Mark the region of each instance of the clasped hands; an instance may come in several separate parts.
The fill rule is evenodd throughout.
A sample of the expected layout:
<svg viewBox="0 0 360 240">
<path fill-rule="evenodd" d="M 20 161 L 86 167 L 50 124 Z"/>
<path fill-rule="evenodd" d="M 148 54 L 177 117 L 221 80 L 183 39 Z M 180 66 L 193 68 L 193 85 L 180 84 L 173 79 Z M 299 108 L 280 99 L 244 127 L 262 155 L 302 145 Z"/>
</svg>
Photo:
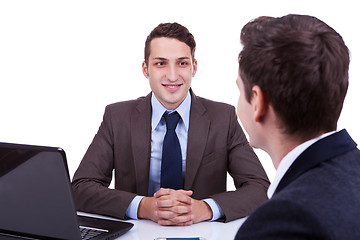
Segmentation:
<svg viewBox="0 0 360 240">
<path fill-rule="evenodd" d="M 208 204 L 205 201 L 197 200 L 190 197 L 194 193 L 190 190 L 175 190 L 166 188 L 162 188 L 154 193 L 154 197 L 144 197 L 141 201 L 139 205 L 138 212 L 138 217 L 141 218 L 149 219 L 161 225 L 169 225 L 186 226 L 203 221 L 210 220 L 212 217 L 212 211 Z"/>
</svg>

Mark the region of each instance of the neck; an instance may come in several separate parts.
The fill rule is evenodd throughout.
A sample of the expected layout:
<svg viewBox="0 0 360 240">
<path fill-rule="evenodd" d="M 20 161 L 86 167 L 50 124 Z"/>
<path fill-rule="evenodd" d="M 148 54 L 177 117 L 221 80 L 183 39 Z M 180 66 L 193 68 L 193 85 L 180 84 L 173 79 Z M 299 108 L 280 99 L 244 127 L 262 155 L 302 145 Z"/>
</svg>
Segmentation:
<svg viewBox="0 0 360 240">
<path fill-rule="evenodd" d="M 266 151 L 268 151 L 267 152 L 271 158 L 275 169 L 277 169 L 282 159 L 292 150 L 296 147 L 302 143 L 293 139 L 287 138 L 279 138 L 277 139 L 271 139 L 271 144 Z"/>
<path fill-rule="evenodd" d="M 276 139 L 271 139 L 269 150 L 268 154 L 269 154 L 273 162 L 275 168 L 277 169 L 281 161 L 288 153 L 301 144 L 311 139 L 317 138 L 318 137 L 325 133 L 323 132 L 305 138 L 294 135 L 285 134 L 283 133 L 279 133 Z"/>
</svg>

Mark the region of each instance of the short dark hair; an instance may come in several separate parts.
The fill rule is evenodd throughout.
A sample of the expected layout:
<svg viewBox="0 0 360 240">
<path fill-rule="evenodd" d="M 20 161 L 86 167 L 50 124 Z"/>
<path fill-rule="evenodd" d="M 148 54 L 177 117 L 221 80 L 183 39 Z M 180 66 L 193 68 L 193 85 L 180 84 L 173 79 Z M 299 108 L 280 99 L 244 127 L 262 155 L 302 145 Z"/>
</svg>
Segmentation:
<svg viewBox="0 0 360 240">
<path fill-rule="evenodd" d="M 186 44 L 190 47 L 192 59 L 193 62 L 195 59 L 195 53 L 196 43 L 194 37 L 189 31 L 187 28 L 175 22 L 176 23 L 162 23 L 160 24 L 154 29 L 152 31 L 148 36 L 145 43 L 144 58 L 146 64 L 148 65 L 149 55 L 150 57 L 150 44 L 153 39 L 162 37 L 173 38 L 185 43 Z"/>
<path fill-rule="evenodd" d="M 260 17 L 246 24 L 241 31 L 241 40 L 243 48 L 239 55 L 239 74 L 244 84 L 246 99 L 250 102 L 252 95 L 252 88 L 255 84 L 262 89 L 284 128 L 285 132 L 305 138 L 312 137 L 320 133 L 336 130 L 337 122 L 341 112 L 348 85 L 349 51 L 340 35 L 323 21 L 311 16 L 290 14 L 279 18 L 267 17 Z"/>
</svg>

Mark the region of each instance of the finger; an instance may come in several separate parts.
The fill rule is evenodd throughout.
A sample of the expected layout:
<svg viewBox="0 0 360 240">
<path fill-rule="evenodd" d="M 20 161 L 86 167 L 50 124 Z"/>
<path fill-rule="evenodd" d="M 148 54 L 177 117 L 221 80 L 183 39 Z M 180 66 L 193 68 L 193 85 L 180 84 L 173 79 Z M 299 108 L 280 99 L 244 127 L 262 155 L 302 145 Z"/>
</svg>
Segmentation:
<svg viewBox="0 0 360 240">
<path fill-rule="evenodd" d="M 163 210 L 158 210 L 157 212 L 156 210 L 156 214 L 158 218 L 158 219 L 165 220 L 169 220 L 174 218 L 179 215 L 175 213 L 175 212 Z"/>
<path fill-rule="evenodd" d="M 167 195 L 173 194 L 177 192 L 184 194 L 188 196 L 190 196 L 194 193 L 193 192 L 192 190 L 182 190 L 184 189 L 176 190 L 168 188 L 161 188 L 156 192 L 154 193 L 154 197 L 158 198 L 159 197 Z"/>
<path fill-rule="evenodd" d="M 167 220 L 160 220 L 157 222 L 159 225 L 166 226 L 189 226 L 193 224 L 193 221 L 183 222 L 185 223 L 180 223 L 176 224 L 171 221 Z"/>
<path fill-rule="evenodd" d="M 188 196 L 181 193 L 174 193 L 174 194 L 163 196 L 159 198 L 156 198 L 156 206 L 160 208 L 167 207 L 179 206 L 184 205 L 192 205 L 194 201 L 193 200 L 192 198 Z"/>
<path fill-rule="evenodd" d="M 186 214 L 184 215 L 180 215 L 170 219 L 159 219 L 158 222 L 161 225 L 172 225 L 185 226 L 190 225 L 194 222 L 193 221 L 194 216 L 191 214 Z"/>
<path fill-rule="evenodd" d="M 171 208 L 171 212 L 172 211 L 178 214 L 186 214 L 192 212 L 193 208 L 193 206 L 191 205 L 182 205 L 180 206 L 175 206 Z"/>
<path fill-rule="evenodd" d="M 175 191 L 175 190 L 167 188 L 161 188 L 156 192 L 154 193 L 154 197 L 158 198 L 162 196 L 168 195 Z"/>
<path fill-rule="evenodd" d="M 191 190 L 177 190 L 177 191 L 189 196 L 191 196 L 193 193 L 193 191 Z"/>
<path fill-rule="evenodd" d="M 183 205 L 181 206 L 176 206 L 168 208 L 159 208 L 156 210 L 160 213 L 160 217 L 165 218 L 172 218 L 178 215 L 188 214 L 192 212 L 192 205 Z M 162 212 L 170 212 L 174 213 L 174 214 L 170 216 L 168 215 L 162 215 Z"/>
<path fill-rule="evenodd" d="M 161 199 L 157 199 L 155 205 L 156 203 L 156 207 L 161 208 L 168 208 L 181 204 L 181 203 L 174 199 L 170 198 L 159 198 Z"/>
<path fill-rule="evenodd" d="M 191 204 L 193 203 L 193 199 L 188 195 L 181 191 L 177 191 L 176 193 L 171 194 L 172 197 L 173 195 L 175 200 L 184 204 L 192 205 Z"/>
</svg>

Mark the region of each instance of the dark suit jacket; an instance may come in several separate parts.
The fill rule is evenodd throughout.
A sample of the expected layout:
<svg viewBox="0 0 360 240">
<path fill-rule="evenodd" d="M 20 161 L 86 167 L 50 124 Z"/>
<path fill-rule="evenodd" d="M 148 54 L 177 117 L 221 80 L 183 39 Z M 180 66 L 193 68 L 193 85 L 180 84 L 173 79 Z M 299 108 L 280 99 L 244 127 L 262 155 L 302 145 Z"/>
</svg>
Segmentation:
<svg viewBox="0 0 360 240">
<path fill-rule="evenodd" d="M 218 103 L 195 96 L 191 91 L 192 102 L 191 104 L 184 188 L 193 190 L 193 198 L 200 199 L 211 197 L 218 203 L 224 212 L 227 221 L 246 216 L 267 199 L 266 193 L 269 183 L 265 172 L 256 155 L 250 146 L 237 120 L 234 107 L 223 103 Z M 144 98 L 112 104 L 106 107 L 103 121 L 99 129 L 74 176 L 72 185 L 75 203 L 78 210 L 113 216 L 124 219 L 127 208 L 135 195 L 148 195 L 151 140 L 151 93 Z M 237 191 L 226 192 L 226 181 L 227 171 L 232 175 Z M 115 189 L 108 189 L 112 176 L 112 169 L 115 169 Z"/>
<path fill-rule="evenodd" d="M 354 239 L 360 239 L 360 152 L 355 143 L 344 129 L 316 142 L 303 152 L 290 167 L 279 184 L 272 198 L 257 209 L 244 223 L 239 230 L 236 237 L 237 240 L 276 239 L 343 239 L 349 240 Z"/>
</svg>

